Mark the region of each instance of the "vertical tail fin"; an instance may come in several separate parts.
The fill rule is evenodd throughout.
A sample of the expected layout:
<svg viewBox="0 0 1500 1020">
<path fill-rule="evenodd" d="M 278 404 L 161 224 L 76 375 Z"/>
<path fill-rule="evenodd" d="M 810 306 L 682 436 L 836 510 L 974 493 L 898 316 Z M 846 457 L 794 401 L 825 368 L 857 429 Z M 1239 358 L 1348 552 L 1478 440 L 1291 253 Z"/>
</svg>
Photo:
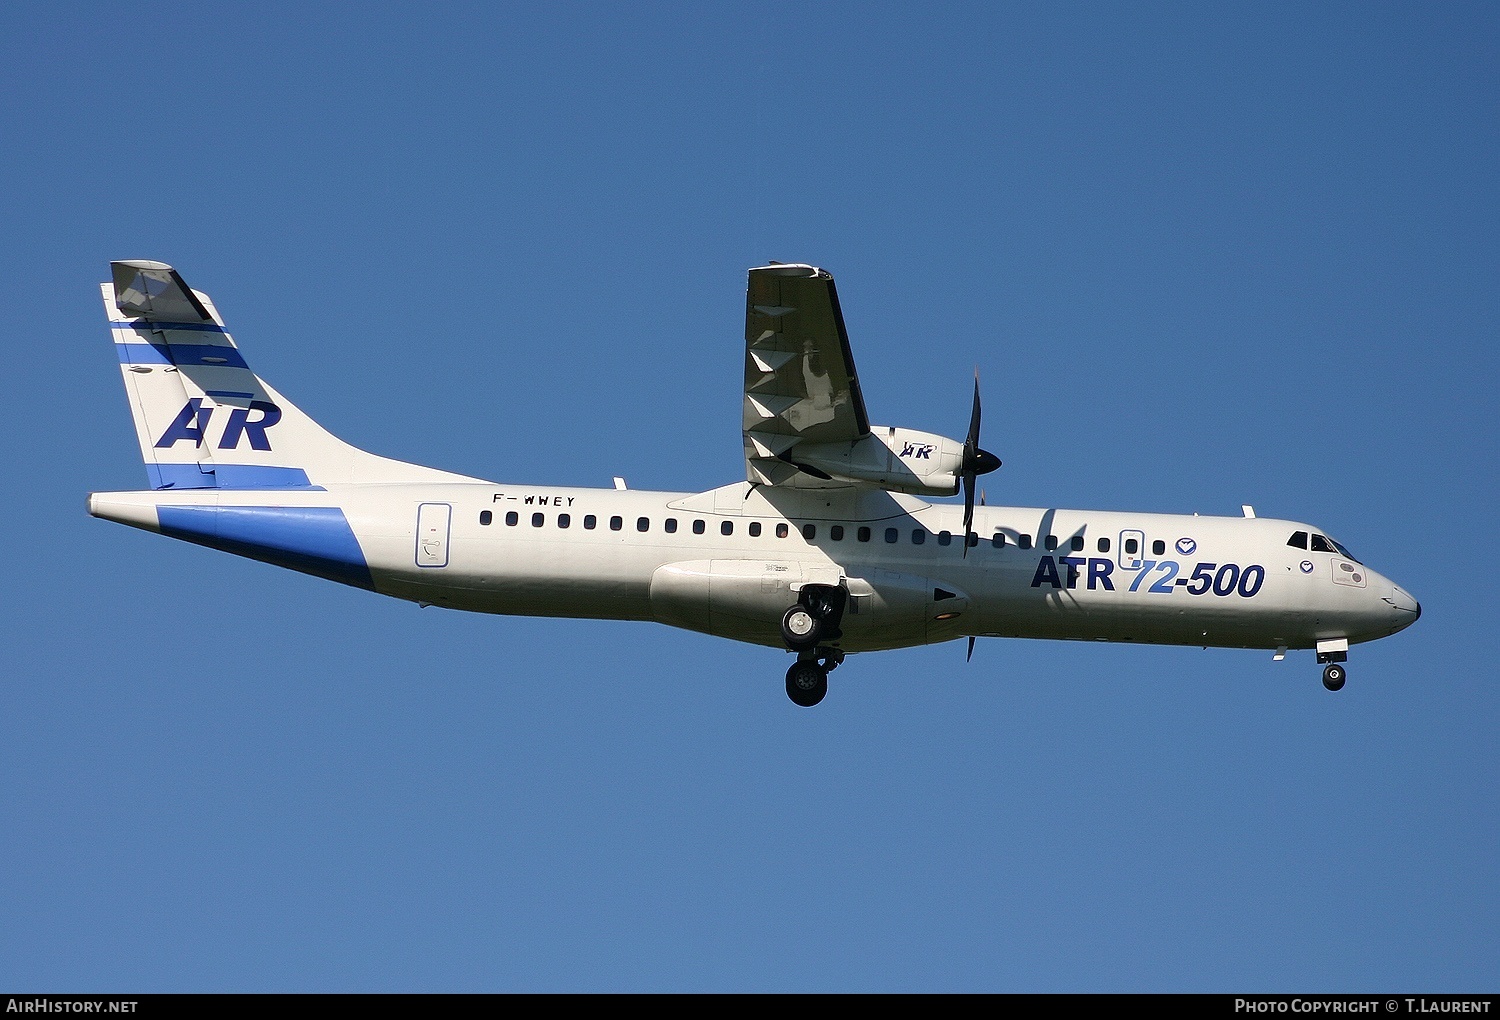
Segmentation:
<svg viewBox="0 0 1500 1020">
<path fill-rule="evenodd" d="M 254 489 L 315 487 L 352 482 L 454 481 L 476 479 L 372 455 L 337 439 L 264 382 L 249 368 L 208 297 L 189 288 L 171 265 L 136 259 L 111 263 L 113 280 L 101 287 L 148 477 L 153 489 L 212 488 Z"/>
</svg>

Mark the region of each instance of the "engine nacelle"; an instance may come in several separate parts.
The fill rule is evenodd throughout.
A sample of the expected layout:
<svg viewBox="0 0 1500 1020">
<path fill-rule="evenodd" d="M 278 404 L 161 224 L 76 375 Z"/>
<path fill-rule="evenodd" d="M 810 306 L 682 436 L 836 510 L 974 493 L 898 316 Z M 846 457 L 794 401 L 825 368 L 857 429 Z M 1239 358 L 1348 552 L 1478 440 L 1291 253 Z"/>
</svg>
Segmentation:
<svg viewBox="0 0 1500 1020">
<path fill-rule="evenodd" d="M 798 444 L 783 455 L 783 459 L 807 470 L 816 478 L 820 473 L 832 479 L 876 484 L 887 489 L 917 495 L 951 496 L 958 492 L 963 459 L 962 443 L 937 435 L 909 429 L 873 426 L 870 433 L 853 443 Z"/>
</svg>

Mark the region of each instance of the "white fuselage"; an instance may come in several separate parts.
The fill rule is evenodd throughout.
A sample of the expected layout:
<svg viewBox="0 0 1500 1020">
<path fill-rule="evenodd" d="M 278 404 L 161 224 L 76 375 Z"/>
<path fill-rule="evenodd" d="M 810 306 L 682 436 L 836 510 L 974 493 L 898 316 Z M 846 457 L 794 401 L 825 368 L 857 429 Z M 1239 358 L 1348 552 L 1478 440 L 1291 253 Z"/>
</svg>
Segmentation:
<svg viewBox="0 0 1500 1020">
<path fill-rule="evenodd" d="M 1289 545 L 1291 536 L 1317 532 L 1308 525 L 1279 520 L 1008 507 L 976 507 L 973 528 L 978 541 L 965 552 L 961 508 L 864 487 L 793 490 L 739 483 L 697 494 L 462 482 L 424 482 L 265 490 L 210 489 L 93 494 L 90 513 L 425 604 L 500 614 L 650 620 L 764 645 L 783 645 L 777 622 L 804 584 L 844 585 L 850 594 L 840 646 L 848 652 L 917 645 L 969 636 L 1023 637 L 1257 648 L 1308 648 L 1327 640 L 1367 641 L 1394 633 L 1416 620 L 1416 601 L 1387 579 L 1340 554 Z"/>
</svg>

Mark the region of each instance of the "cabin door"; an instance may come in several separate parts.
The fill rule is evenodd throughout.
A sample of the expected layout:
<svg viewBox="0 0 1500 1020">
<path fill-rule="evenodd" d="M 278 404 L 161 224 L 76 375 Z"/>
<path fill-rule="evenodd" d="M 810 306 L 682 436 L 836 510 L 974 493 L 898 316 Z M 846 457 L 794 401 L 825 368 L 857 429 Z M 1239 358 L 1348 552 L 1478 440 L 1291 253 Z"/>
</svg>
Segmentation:
<svg viewBox="0 0 1500 1020">
<path fill-rule="evenodd" d="M 418 508 L 416 536 L 416 564 L 420 567 L 447 567 L 451 516 L 451 505 L 443 503 L 421 503 Z"/>
</svg>

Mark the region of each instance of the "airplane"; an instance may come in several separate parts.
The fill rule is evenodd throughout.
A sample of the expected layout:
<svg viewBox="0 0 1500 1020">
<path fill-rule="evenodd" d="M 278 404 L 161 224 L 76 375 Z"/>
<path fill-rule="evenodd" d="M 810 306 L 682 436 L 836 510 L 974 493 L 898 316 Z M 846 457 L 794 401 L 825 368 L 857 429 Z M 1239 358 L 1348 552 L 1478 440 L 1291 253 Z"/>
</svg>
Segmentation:
<svg viewBox="0 0 1500 1020">
<path fill-rule="evenodd" d="M 1239 517 L 975 505 L 976 480 L 1001 465 L 980 443 L 979 372 L 965 439 L 869 423 L 832 274 L 811 265 L 774 263 L 748 270 L 742 420 L 745 479 L 703 492 L 592 488 L 496 482 L 378 456 L 338 440 L 253 372 L 212 303 L 165 262 L 115 261 L 102 292 L 150 488 L 89 494 L 90 515 L 428 606 L 509 615 L 649 621 L 774 648 L 795 656 L 784 677 L 787 695 L 799 707 L 822 702 L 830 674 L 849 654 L 967 639 L 970 658 L 977 637 L 1008 637 L 1275 650 L 1314 649 L 1328 691 L 1343 688 L 1349 646 L 1397 633 L 1419 619 L 1418 600 L 1364 564 L 1319 526 L 1258 517 L 1247 504 Z M 962 505 L 927 501 L 962 494 Z"/>
</svg>

